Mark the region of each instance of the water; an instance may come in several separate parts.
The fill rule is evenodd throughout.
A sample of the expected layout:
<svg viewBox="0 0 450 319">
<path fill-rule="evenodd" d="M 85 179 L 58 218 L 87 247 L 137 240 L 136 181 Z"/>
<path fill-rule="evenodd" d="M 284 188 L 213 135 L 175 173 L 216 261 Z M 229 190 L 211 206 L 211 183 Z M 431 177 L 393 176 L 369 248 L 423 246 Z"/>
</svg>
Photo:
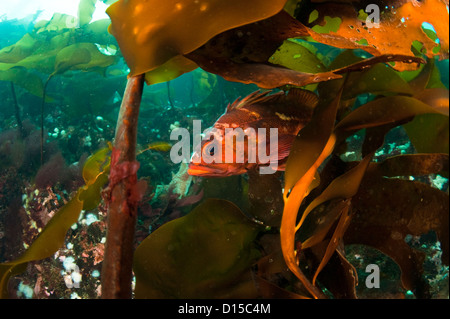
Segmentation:
<svg viewBox="0 0 450 319">
<path fill-rule="evenodd" d="M 10 1 L 0 8 L 0 203 L 0 262 L 14 261 L 29 249 L 52 217 L 65 206 L 87 182 L 83 169 L 87 158 L 114 141 L 118 115 L 130 69 L 120 52 L 118 41 L 106 31 L 110 22 L 105 10 L 112 1 L 98 1 L 91 19 L 80 26 L 77 1 Z M 200 178 L 186 175 L 187 164 L 172 163 L 170 152 L 150 148 L 153 142 L 176 143 L 170 139 L 171 132 L 178 128 L 192 129 L 193 120 L 201 120 L 203 129 L 212 126 L 230 103 L 259 89 L 258 85 L 233 82 L 221 76 L 197 68 L 172 80 L 144 87 L 137 131 L 138 175 L 148 186 L 139 205 L 134 249 L 157 229 L 166 227 L 170 221 L 186 217 L 196 207 L 201 211 L 206 200 L 213 198 L 234 203 L 245 215 L 246 222 L 239 221 L 230 231 L 232 244 L 236 228 L 249 237 L 235 245 L 243 248 L 235 254 L 247 256 L 243 265 L 233 258 L 231 246 L 217 244 L 216 240 L 225 229 L 215 210 L 224 209 L 223 216 L 233 215 L 225 202 L 210 202 L 211 226 L 198 228 L 198 238 L 210 238 L 216 260 L 214 268 L 198 269 L 214 282 L 222 258 L 237 268 L 226 275 L 224 281 L 234 287 L 252 273 L 296 294 L 304 294 L 303 290 L 290 286 L 296 279 L 281 272 L 257 271 L 252 265 L 259 261 L 262 269 L 265 257 L 279 246 L 279 231 L 283 206 L 284 172 L 264 177 L 248 174 L 219 178 Z M 414 233 L 397 229 L 394 220 L 389 224 L 400 239 L 396 243 L 410 245 L 393 251 L 393 255 L 383 254 L 366 244 L 361 236 L 347 236 L 362 242 L 351 242 L 346 249 L 346 259 L 356 268 L 360 281 L 357 292 L 359 298 L 448 298 L 448 267 L 441 258 L 448 253 L 448 243 L 441 244 L 439 239 L 448 237 L 448 218 L 446 228 L 434 225 L 444 222 L 437 207 L 441 198 L 448 198 L 448 171 L 434 171 L 430 173 L 390 177 L 425 186 L 396 190 L 406 204 L 389 207 L 385 203 L 396 198 L 386 194 L 378 210 L 418 209 L 417 216 L 404 218 L 430 220 L 431 227 L 417 226 Z M 25 271 L 10 279 L 9 296 L 15 298 L 99 298 L 102 264 L 106 239 L 108 198 L 105 191 L 94 196 L 99 202 L 94 208 L 80 210 L 78 221 L 69 227 L 63 243 L 47 258 L 29 263 Z M 342 119 L 345 113 L 385 96 L 417 97 L 409 86 L 418 75 L 412 71 L 400 72 L 378 65 L 365 70 L 366 78 L 354 73 L 344 89 L 342 106 L 337 116 Z M 336 69 L 350 64 L 344 49 L 303 39 L 292 43 L 299 45 L 289 61 L 288 55 L 274 57 L 285 67 L 303 71 L 295 60 L 303 60 L 310 70 Z M 430 153 L 448 153 L 448 131 L 448 59 L 435 60 L 429 83 L 447 107 L 447 115 L 421 116 L 432 145 Z M 324 183 L 329 183 L 356 161 L 361 161 L 371 144 L 363 140 L 370 132 L 364 129 L 347 135 L 347 144 L 336 148 L 333 159 L 324 162 L 320 169 Z M 388 132 L 381 147 L 376 149 L 372 162 L 379 163 L 393 156 L 417 153 L 419 148 L 411 135 L 417 126 L 403 127 L 401 122 Z M 319 225 L 329 225 L 331 235 L 339 216 L 333 208 L 340 202 L 332 201 L 316 209 L 300 230 L 299 239 L 316 238 Z M 171 243 L 191 247 L 193 251 L 175 251 L 183 257 L 186 271 L 210 253 L 205 243 L 183 233 L 184 239 L 172 238 Z M 402 264 L 395 257 L 411 251 L 423 264 L 424 272 L 410 280 L 420 280 L 420 289 L 403 285 L 400 279 Z M 334 98 L 343 83 L 340 79 L 318 84 L 308 84 L 306 88 L 319 94 L 321 101 Z M 377 264 L 381 270 L 381 288 L 371 289 L 363 285 L 368 275 L 364 270 L 367 264 Z M 326 295 L 333 298 L 343 297 L 333 287 L 333 280 L 326 277 L 330 270 L 324 269 L 325 277 L 318 277 Z M 355 195 L 353 206 L 361 210 L 367 209 L 364 189 Z M 208 297 L 243 297 L 231 288 L 230 295 L 221 295 L 223 282 L 218 281 L 218 290 Z M 249 298 L 274 296 L 272 289 L 265 293 L 249 288 Z M 167 282 L 192 275 L 175 268 L 173 278 L 169 271 Z M 353 59 L 370 58 L 371 54 L 358 48 Z M 248 222 L 260 228 L 256 237 L 244 225 Z M 139 277 L 133 279 L 133 287 L 149 284 Z M 176 297 L 197 298 L 194 289 Z M 366 226 L 354 211 L 354 225 Z M 343 266 L 337 266 L 335 254 L 329 264 L 342 272 Z M 202 280 L 193 275 L 192 285 L 202 287 Z M 171 290 L 163 281 L 162 286 L 150 288 L 160 291 Z M 171 264 L 169 255 L 153 258 Z M 420 190 L 422 201 L 411 205 Z M 168 293 L 150 296 L 163 298 L 174 297 Z M 443 154 L 436 165 L 449 162 Z M 86 53 L 89 57 L 87 66 L 81 61 Z M 313 257 L 310 262 L 317 268 L 319 263 Z M 309 204 L 314 197 L 307 197 L 303 203 Z M 136 298 L 145 296 L 138 288 Z M 186 218 L 184 229 L 191 227 Z M 323 256 L 323 248 L 315 253 Z M 306 270 L 310 279 L 315 275 Z M 210 230 L 218 224 L 216 233 Z M 195 249 L 187 244 L 194 241 Z M 277 262 L 284 263 L 279 254 Z M 425 160 L 420 165 L 427 168 Z"/>
</svg>

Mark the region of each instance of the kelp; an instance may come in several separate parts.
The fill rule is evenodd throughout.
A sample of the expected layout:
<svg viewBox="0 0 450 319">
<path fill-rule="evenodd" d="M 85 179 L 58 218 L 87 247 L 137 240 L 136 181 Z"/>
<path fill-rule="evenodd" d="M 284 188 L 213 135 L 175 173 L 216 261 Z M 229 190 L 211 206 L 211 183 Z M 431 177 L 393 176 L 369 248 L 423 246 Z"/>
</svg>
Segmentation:
<svg viewBox="0 0 450 319">
<path fill-rule="evenodd" d="M 32 94 L 39 97 L 43 97 L 43 90 L 44 86 L 42 81 L 40 77 L 32 72 L 28 71 L 25 67 L 14 67 L 4 71 L 0 71 L 0 81 L 9 81 L 15 84 L 20 86 L 25 89 Z"/>
<path fill-rule="evenodd" d="M 376 149 L 380 147 L 383 139 L 373 144 L 364 159 L 354 168 L 334 179 L 306 208 L 302 209 L 302 217 L 297 224 L 297 215 L 301 204 L 310 191 L 317 185 L 313 185 L 314 176 L 318 168 L 332 152 L 335 144 L 348 136 L 348 131 L 373 128 L 378 136 L 378 127 L 386 133 L 390 128 L 412 119 L 415 115 L 427 113 L 438 113 L 436 109 L 413 98 L 402 96 L 385 97 L 374 100 L 358 108 L 346 116 L 336 126 L 334 123 L 340 95 L 328 106 L 319 108 L 311 121 L 299 134 L 294 142 L 286 167 L 284 198 L 285 204 L 280 232 L 283 254 L 287 264 L 314 298 L 323 298 L 322 293 L 316 288 L 314 284 L 319 272 L 335 251 L 339 242 L 343 237 L 350 222 L 347 208 L 334 212 L 333 217 L 329 219 L 328 228 L 321 227 L 319 232 L 314 233 L 299 244 L 300 249 L 296 249 L 295 241 L 296 231 L 301 232 L 303 223 L 311 211 L 319 205 L 329 200 L 349 200 L 358 193 L 358 189 L 369 163 Z M 328 230 L 338 218 L 337 224 L 323 257 L 311 282 L 307 278 L 297 264 L 297 259 L 302 249 L 321 242 Z M 369 133 L 365 139 L 372 140 Z"/>
<path fill-rule="evenodd" d="M 376 248 L 390 257 L 398 264 L 402 272 L 401 279 L 404 287 L 414 292 L 418 298 L 429 298 L 429 287 L 422 277 L 425 254 L 410 247 L 404 240 L 407 235 L 419 236 L 434 230 L 441 245 L 442 253 L 442 263 L 448 264 L 449 249 L 448 244 L 448 195 L 443 192 L 423 183 L 395 178 L 388 178 L 384 176 L 401 175 L 424 175 L 446 171 L 448 175 L 448 155 L 419 154 L 395 157 L 376 164 L 374 163 L 365 176 L 360 190 L 353 200 L 355 214 L 344 239 L 347 244 L 357 243 L 371 246 Z"/>
<path fill-rule="evenodd" d="M 250 267 L 259 257 L 260 253 L 254 244 L 254 239 L 261 230 L 260 226 L 246 218 L 236 205 L 224 200 L 214 199 L 208 199 L 198 206 L 187 215 L 167 223 L 160 227 L 145 239 L 136 250 L 134 258 L 134 270 L 136 277 L 136 283 L 135 294 L 136 298 L 237 298 L 257 296 L 256 289 L 253 283 Z"/>
<path fill-rule="evenodd" d="M 134 259 L 137 298 L 178 298 L 243 297 L 326 298 L 325 288 L 336 297 L 355 297 L 356 272 L 345 256 L 345 245 L 352 243 L 374 246 L 399 264 L 404 286 L 420 296 L 428 296 L 427 288 L 421 276 L 423 255 L 408 246 L 404 240 L 407 234 L 421 235 L 434 230 L 442 246 L 443 261 L 448 264 L 448 195 L 430 186 L 398 177 L 439 173 L 448 176 L 448 107 L 448 91 L 441 83 L 432 56 L 445 57 L 448 52 L 445 9 L 439 0 L 419 2 L 414 12 L 411 2 L 394 1 L 396 12 L 384 10 L 379 31 L 364 26 L 365 15 L 348 2 L 332 3 L 321 1 L 298 6 L 298 1 L 246 1 L 244 5 L 235 1 L 195 1 L 175 2 L 120 0 L 107 9 L 112 21 L 110 31 L 116 37 L 130 70 L 130 81 L 141 80 L 144 72 L 148 85 L 167 81 L 198 67 L 232 81 L 257 84 L 261 88 L 284 88 L 319 83 L 320 102 L 310 123 L 300 131 L 294 142 L 286 167 L 283 193 L 280 175 L 260 176 L 249 171 L 249 180 L 237 175 L 227 179 L 204 179 L 203 184 L 205 201 L 188 214 L 161 226 L 138 246 Z M 55 15 L 53 20 L 38 26 L 35 40 L 26 37 L 20 45 L 0 51 L 0 71 L 20 67 L 30 69 L 39 66 L 52 76 L 70 70 L 94 70 L 97 64 L 102 70 L 107 65 L 97 61 L 90 64 L 92 54 L 84 41 L 72 41 L 73 34 L 60 16 Z M 416 150 L 434 153 L 392 157 L 380 163 L 373 161 L 374 154 L 382 146 L 387 132 L 403 124 Z M 362 49 L 375 56 L 345 51 L 331 62 L 303 42 L 291 38 L 313 40 L 339 48 Z M 118 166 L 110 178 L 114 185 L 126 178 L 134 179 L 139 165 L 134 159 L 134 142 L 130 141 L 127 161 Z M 366 133 L 361 147 L 362 161 L 344 163 L 338 158 L 345 153 L 348 137 L 362 130 Z M 120 195 L 124 200 L 113 207 L 119 211 L 122 204 L 136 207 L 142 193 L 135 182 L 130 189 L 111 191 L 107 200 Z M 93 1 L 88 0 L 80 2 L 80 25 L 88 30 Z M 50 54 L 34 55 L 31 49 L 40 45 L 37 35 L 63 32 L 41 49 Z M 424 13 L 434 12 L 433 4 L 442 9 L 436 15 L 435 32 L 422 28 Z M 86 190 L 73 198 L 74 206 L 84 199 L 87 207 L 95 207 L 96 201 L 87 201 L 92 195 Z M 210 102 L 218 88 L 215 75 L 208 87 Z M 122 268 L 120 262 L 104 263 L 104 269 Z M 131 279 L 123 283 L 113 289 L 128 289 Z M 391 24 L 403 17 L 403 29 Z M 127 125 L 132 127 L 137 120 L 137 113 Z M 395 38 L 392 48 L 385 34 Z M 118 240 L 116 254 L 124 253 Z M 408 73 L 395 71 L 404 69 L 419 70 Z M 131 222 L 123 231 L 133 232 Z M 224 194 L 223 188 L 233 189 L 232 193 Z M 104 284 L 110 278 L 102 273 Z M 362 102 L 361 94 L 366 94 L 367 101 Z M 427 64 L 422 53 L 426 48 Z M 230 201 L 210 197 L 227 197 Z M 411 200 L 411 194 L 421 195 Z"/>
<path fill-rule="evenodd" d="M 97 2 L 97 0 L 80 0 L 80 1 L 78 9 L 79 25 L 82 26 L 86 25 L 90 23 L 92 19 L 92 16 L 95 10 L 95 6 Z"/>
<path fill-rule="evenodd" d="M 355 49 L 362 49 L 374 55 L 391 54 L 409 55 L 413 53 L 412 46 L 416 43 L 420 43 L 425 55 L 430 58 L 438 54 L 442 58 L 448 58 L 449 43 L 448 36 L 448 14 L 445 1 L 439 0 L 427 0 L 418 2 L 398 0 L 400 1 L 387 1 L 388 7 L 384 7 L 383 2 L 374 2 L 378 7 L 380 14 L 379 28 L 365 24 L 367 15 L 361 15 L 361 11 L 365 10 L 366 2 L 350 3 L 346 2 L 334 3 L 328 1 L 315 3 L 309 6 L 300 6 L 298 11 L 294 13 L 300 20 L 312 29 L 311 36 L 315 41 L 342 48 Z M 394 68 L 398 70 L 412 70 L 415 66 L 397 62 Z M 339 20 L 333 31 L 327 26 L 333 18 Z M 426 22 L 432 24 L 434 31 L 425 29 L 422 25 Z M 431 22 L 429 17 L 433 17 Z M 321 28 L 324 24 L 326 28 Z"/>
<path fill-rule="evenodd" d="M 110 32 L 114 35 L 131 70 L 130 75 L 141 74 L 160 66 L 178 55 L 182 55 L 193 51 L 221 32 L 246 24 L 267 18 L 282 10 L 286 0 L 265 1 L 257 0 L 243 2 L 239 1 L 218 1 L 212 0 L 199 2 L 193 0 L 181 2 L 171 0 L 163 3 L 154 0 L 145 2 L 136 0 L 119 1 L 110 6 L 107 11 L 111 19 Z M 184 23 L 172 23 L 175 21 L 184 21 Z"/>
<path fill-rule="evenodd" d="M 90 210 L 96 208 L 101 199 L 101 190 L 108 180 L 109 166 L 109 148 L 105 148 L 92 155 L 85 163 L 82 174 L 86 185 L 79 188 L 79 189 L 69 202 L 60 209 L 52 218 L 27 250 L 20 257 L 15 260 L 0 264 L 0 298 L 8 298 L 7 286 L 10 277 L 21 273 L 26 270 L 28 262 L 41 260 L 50 257 L 63 245 L 67 232 L 72 225 L 77 222 L 81 210 Z"/>
</svg>

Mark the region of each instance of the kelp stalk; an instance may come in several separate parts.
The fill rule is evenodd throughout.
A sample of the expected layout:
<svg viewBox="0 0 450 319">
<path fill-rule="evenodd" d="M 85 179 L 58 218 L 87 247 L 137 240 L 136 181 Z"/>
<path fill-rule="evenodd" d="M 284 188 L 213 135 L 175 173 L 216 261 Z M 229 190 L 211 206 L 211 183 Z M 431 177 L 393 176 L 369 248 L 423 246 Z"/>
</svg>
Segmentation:
<svg viewBox="0 0 450 319">
<path fill-rule="evenodd" d="M 11 91 L 13 99 L 15 111 L 15 115 L 19 131 L 22 138 L 25 138 L 25 132 L 23 128 L 20 113 L 20 109 L 18 103 L 14 85 L 14 82 L 11 81 L 10 83 L 11 87 Z"/>
<path fill-rule="evenodd" d="M 139 164 L 135 159 L 136 152 L 137 124 L 144 80 L 144 75 L 138 75 L 129 78 L 125 91 L 119 114 L 116 130 L 114 145 L 112 153 L 109 181 L 107 236 L 102 272 L 102 298 L 107 299 L 131 298 L 132 265 L 135 228 L 137 213 L 137 204 L 139 200 L 137 184 L 137 171 Z"/>
<path fill-rule="evenodd" d="M 43 87 L 43 93 L 41 107 L 41 117 L 40 121 L 41 131 L 41 136 L 40 155 L 40 160 L 41 166 L 43 165 L 44 151 L 44 112 L 46 96 L 46 89 L 49 82 L 53 75 L 52 73 L 47 79 Z"/>
</svg>

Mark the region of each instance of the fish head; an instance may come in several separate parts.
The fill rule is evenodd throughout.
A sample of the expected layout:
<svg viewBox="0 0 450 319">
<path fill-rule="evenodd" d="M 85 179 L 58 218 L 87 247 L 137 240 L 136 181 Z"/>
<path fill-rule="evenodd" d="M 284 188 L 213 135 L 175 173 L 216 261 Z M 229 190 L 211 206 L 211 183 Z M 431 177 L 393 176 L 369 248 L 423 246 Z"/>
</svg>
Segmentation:
<svg viewBox="0 0 450 319">
<path fill-rule="evenodd" d="M 247 172 L 249 166 L 244 162 L 236 163 L 236 147 L 231 148 L 232 160 L 228 160 L 225 156 L 225 150 L 231 147 L 225 144 L 224 131 L 222 130 L 214 130 L 211 136 L 207 139 L 202 141 L 200 145 L 196 147 L 189 164 L 188 170 L 188 174 L 195 176 L 212 177 L 222 177 L 234 175 L 239 175 Z"/>
</svg>

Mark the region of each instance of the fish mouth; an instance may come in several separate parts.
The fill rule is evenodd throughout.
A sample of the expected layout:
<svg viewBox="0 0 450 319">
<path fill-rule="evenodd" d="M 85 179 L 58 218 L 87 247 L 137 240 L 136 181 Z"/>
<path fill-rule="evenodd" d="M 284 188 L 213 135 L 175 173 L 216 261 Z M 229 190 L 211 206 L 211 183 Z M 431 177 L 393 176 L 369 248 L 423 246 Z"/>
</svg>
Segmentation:
<svg viewBox="0 0 450 319">
<path fill-rule="evenodd" d="M 224 174 L 225 173 L 221 170 L 214 169 L 206 167 L 191 164 L 190 163 L 188 168 L 187 173 L 192 176 L 199 176 L 210 177 L 223 176 Z"/>
</svg>

